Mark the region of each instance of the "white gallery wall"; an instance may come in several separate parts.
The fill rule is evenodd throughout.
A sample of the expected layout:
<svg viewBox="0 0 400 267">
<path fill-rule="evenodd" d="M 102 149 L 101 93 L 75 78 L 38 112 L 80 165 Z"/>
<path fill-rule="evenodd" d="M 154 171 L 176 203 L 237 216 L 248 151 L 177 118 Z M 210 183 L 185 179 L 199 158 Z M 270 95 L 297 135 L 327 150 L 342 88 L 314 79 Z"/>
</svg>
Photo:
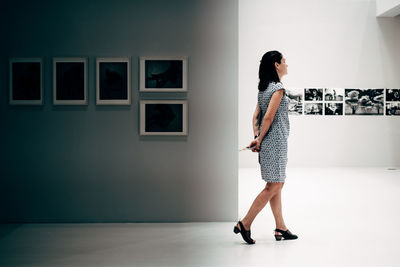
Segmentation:
<svg viewBox="0 0 400 267">
<path fill-rule="evenodd" d="M 252 115 L 257 103 L 258 68 L 262 55 L 269 50 L 278 50 L 282 52 L 288 65 L 288 75 L 283 78 L 282 83 L 288 88 L 400 88 L 400 17 L 386 18 L 376 18 L 376 0 L 304 0 L 300 1 L 278 0 L 254 0 L 250 1 L 239 0 L 239 147 L 248 145 L 253 137 L 251 123 Z M 289 138 L 288 167 L 337 167 L 341 166 L 376 167 L 387 167 L 400 166 L 400 117 L 378 116 L 340 116 L 290 115 L 291 132 Z M 239 167 L 258 167 L 257 154 L 247 151 L 239 153 Z"/>
</svg>

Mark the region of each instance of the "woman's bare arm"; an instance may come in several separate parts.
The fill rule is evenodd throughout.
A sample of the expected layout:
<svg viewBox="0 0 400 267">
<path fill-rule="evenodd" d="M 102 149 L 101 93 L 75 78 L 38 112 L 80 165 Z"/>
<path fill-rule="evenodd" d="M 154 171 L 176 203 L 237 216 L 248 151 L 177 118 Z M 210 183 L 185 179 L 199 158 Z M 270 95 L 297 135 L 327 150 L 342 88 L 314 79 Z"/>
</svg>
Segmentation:
<svg viewBox="0 0 400 267">
<path fill-rule="evenodd" d="M 262 125 L 259 136 L 253 141 L 251 143 L 249 146 L 250 147 L 254 146 L 258 149 L 261 143 L 261 142 L 268 131 L 273 121 L 278 108 L 279 108 L 280 103 L 282 98 L 284 94 L 284 89 L 282 88 L 273 93 L 269 104 L 266 113 L 263 118 Z M 254 152 L 259 151 L 255 149 L 254 149 L 252 151 Z"/>
<path fill-rule="evenodd" d="M 259 134 L 259 129 L 258 118 L 260 111 L 258 103 L 254 112 L 252 121 L 253 129 L 254 136 L 258 136 Z"/>
<path fill-rule="evenodd" d="M 263 119 L 262 127 L 258 138 L 262 141 L 265 135 L 268 131 L 274 119 L 276 113 L 279 106 L 285 90 L 281 89 L 273 93 L 266 113 Z"/>
</svg>

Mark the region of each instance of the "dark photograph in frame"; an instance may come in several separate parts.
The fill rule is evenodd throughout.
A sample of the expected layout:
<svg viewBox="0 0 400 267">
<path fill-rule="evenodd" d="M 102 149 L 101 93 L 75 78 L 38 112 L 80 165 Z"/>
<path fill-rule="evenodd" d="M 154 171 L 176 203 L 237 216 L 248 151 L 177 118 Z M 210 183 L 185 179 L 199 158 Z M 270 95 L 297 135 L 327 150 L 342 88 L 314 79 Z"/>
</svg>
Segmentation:
<svg viewBox="0 0 400 267">
<path fill-rule="evenodd" d="M 329 116 L 330 115 L 343 115 L 343 103 L 337 103 L 334 102 L 330 103 L 325 103 L 325 115 Z"/>
<path fill-rule="evenodd" d="M 87 58 L 53 58 L 53 104 L 58 105 L 80 105 L 78 104 L 87 105 Z"/>
<path fill-rule="evenodd" d="M 305 87 L 304 92 L 305 101 L 322 101 L 323 99 L 323 89 L 321 88 L 306 88 Z"/>
<path fill-rule="evenodd" d="M 43 62 L 41 58 L 10 58 L 9 67 L 10 67 L 9 88 L 9 105 L 39 105 L 43 104 Z"/>
<path fill-rule="evenodd" d="M 400 101 L 400 89 L 386 89 L 386 101 Z"/>
<path fill-rule="evenodd" d="M 129 58 L 96 58 L 96 104 L 101 105 L 130 105 L 131 101 L 130 94 L 130 62 Z"/>
<path fill-rule="evenodd" d="M 141 100 L 140 103 L 140 114 L 141 118 L 140 121 L 141 125 L 140 129 L 141 131 L 141 135 L 187 135 L 187 100 Z"/>
<path fill-rule="evenodd" d="M 172 92 L 187 91 L 187 57 L 140 57 L 140 91 L 159 92 Z"/>
</svg>

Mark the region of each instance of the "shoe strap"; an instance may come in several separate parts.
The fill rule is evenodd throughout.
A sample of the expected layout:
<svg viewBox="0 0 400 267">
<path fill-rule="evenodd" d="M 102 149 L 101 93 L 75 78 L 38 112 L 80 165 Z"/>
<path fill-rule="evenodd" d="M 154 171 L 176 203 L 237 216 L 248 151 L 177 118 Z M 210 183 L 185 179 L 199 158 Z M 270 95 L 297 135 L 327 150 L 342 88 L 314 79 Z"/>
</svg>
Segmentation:
<svg viewBox="0 0 400 267">
<path fill-rule="evenodd" d="M 241 221 L 238 221 L 239 224 L 241 228 L 240 231 L 242 231 L 243 230 L 247 239 L 251 240 L 252 243 L 254 243 L 253 239 L 249 236 L 251 236 L 251 232 L 250 230 L 246 230 Z"/>
<path fill-rule="evenodd" d="M 284 231 L 280 229 L 277 229 L 276 227 L 275 231 L 283 234 L 283 233 L 287 233 L 288 231 L 289 230 Z"/>
<path fill-rule="evenodd" d="M 250 230 L 246 230 L 241 221 L 239 221 L 239 224 L 242 230 L 243 229 L 245 232 L 249 232 L 250 234 Z"/>
</svg>

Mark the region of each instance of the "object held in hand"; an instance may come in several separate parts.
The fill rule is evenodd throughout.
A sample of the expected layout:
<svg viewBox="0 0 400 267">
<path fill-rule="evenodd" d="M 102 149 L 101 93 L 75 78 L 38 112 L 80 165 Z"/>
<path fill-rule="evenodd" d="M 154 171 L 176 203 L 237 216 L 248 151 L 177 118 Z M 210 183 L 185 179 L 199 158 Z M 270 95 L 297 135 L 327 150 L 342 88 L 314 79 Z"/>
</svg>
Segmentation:
<svg viewBox="0 0 400 267">
<path fill-rule="evenodd" d="M 256 148 L 256 146 L 251 146 L 253 147 L 246 147 L 239 150 L 239 152 L 247 150 L 252 150 Z"/>
</svg>

